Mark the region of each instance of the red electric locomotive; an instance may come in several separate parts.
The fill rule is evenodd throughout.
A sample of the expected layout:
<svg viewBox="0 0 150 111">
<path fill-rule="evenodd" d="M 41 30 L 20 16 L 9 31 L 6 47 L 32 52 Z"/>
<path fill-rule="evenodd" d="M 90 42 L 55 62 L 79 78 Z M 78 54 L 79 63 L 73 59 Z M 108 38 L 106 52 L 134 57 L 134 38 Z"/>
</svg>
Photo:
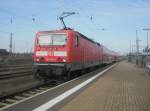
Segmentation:
<svg viewBox="0 0 150 111">
<path fill-rule="evenodd" d="M 44 77 L 61 76 L 69 76 L 70 72 L 78 70 L 82 70 L 87 68 L 96 66 L 102 64 L 109 63 L 115 61 L 116 61 L 117 57 L 114 53 L 110 51 L 103 46 L 98 43 L 93 41 L 80 33 L 69 29 L 70 30 L 66 30 L 46 31 L 42 31 L 37 33 L 35 38 L 34 55 L 34 60 L 36 72 L 36 76 Z"/>
<path fill-rule="evenodd" d="M 64 25 L 64 29 L 60 30 L 50 31 L 42 31 L 37 33 L 35 39 L 34 52 L 34 56 L 35 76 L 37 77 L 41 77 L 48 78 L 62 76 L 71 77 L 70 72 L 87 69 L 88 68 L 97 66 L 103 64 L 107 64 L 113 62 L 117 60 L 117 54 L 114 53 L 98 43 L 90 39 L 78 32 L 73 30 L 66 27 L 63 20 L 63 18 L 75 13 L 65 13 L 64 14 L 66 15 L 61 16 L 60 19 Z"/>
</svg>

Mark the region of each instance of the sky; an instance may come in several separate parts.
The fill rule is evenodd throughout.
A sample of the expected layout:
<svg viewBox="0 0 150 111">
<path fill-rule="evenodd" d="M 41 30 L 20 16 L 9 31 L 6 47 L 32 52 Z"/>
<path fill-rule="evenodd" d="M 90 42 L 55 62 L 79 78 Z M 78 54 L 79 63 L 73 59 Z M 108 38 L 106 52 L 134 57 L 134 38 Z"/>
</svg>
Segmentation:
<svg viewBox="0 0 150 111">
<path fill-rule="evenodd" d="M 108 48 L 117 52 L 121 54 L 127 54 L 130 50 L 130 40 L 131 42 L 131 46 L 135 52 L 136 29 L 138 32 L 139 42 L 140 46 L 140 50 L 146 46 L 146 31 L 142 30 L 144 28 L 150 28 L 150 0 L 0 0 L 0 48 L 4 48 L 9 50 L 10 33 L 13 32 L 13 46 L 15 52 L 28 52 L 33 50 L 34 39 L 35 33 L 39 31 L 61 29 L 62 27 L 61 22 L 57 19 L 61 14 L 63 12 L 74 12 L 79 13 L 69 17 L 65 19 L 66 25 L 80 32 L 90 38 L 102 44 Z M 34 17 L 35 21 L 32 21 Z M 92 15 L 92 20 L 90 19 Z M 12 23 L 10 22 L 12 18 Z"/>
</svg>

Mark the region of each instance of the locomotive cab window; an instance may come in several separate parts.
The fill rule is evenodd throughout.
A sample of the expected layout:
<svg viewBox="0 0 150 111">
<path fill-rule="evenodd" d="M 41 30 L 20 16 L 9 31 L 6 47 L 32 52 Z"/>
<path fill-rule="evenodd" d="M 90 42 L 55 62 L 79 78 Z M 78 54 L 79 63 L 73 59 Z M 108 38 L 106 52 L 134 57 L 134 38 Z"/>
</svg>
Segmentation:
<svg viewBox="0 0 150 111">
<path fill-rule="evenodd" d="M 67 41 L 67 39 L 66 34 L 41 34 L 43 35 L 39 35 L 38 38 L 38 44 L 42 46 L 43 45 L 66 45 Z"/>
<path fill-rule="evenodd" d="M 75 46 L 78 47 L 79 43 L 79 36 L 76 35 L 75 40 Z"/>
</svg>

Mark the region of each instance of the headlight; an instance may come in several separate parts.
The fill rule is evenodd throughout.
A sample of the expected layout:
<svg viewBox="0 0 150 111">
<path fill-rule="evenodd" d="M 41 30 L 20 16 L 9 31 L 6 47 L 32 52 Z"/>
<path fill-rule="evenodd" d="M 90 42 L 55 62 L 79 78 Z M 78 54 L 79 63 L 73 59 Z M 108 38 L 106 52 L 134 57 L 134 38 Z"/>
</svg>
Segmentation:
<svg viewBox="0 0 150 111">
<path fill-rule="evenodd" d="M 66 62 L 66 59 L 63 59 L 63 62 Z"/>
<path fill-rule="evenodd" d="M 35 60 L 39 62 L 39 58 L 38 58 Z"/>
</svg>

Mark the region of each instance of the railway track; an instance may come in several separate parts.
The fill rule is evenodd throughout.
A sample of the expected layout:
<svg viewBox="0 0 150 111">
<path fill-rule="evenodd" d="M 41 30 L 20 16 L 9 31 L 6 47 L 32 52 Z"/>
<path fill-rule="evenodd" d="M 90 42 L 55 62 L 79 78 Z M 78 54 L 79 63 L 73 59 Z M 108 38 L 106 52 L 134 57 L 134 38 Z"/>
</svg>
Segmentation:
<svg viewBox="0 0 150 111">
<path fill-rule="evenodd" d="M 0 99 L 0 111 L 1 111 L 6 108 L 11 106 L 12 105 L 19 103 L 17 102 L 25 101 L 25 100 L 30 98 L 31 96 L 35 95 L 40 94 L 40 93 L 45 91 L 62 83 L 64 83 L 59 81 L 53 80 L 48 82 L 50 83 L 48 84 L 43 84 L 45 83 L 36 86 L 27 90 L 22 91 L 14 94 L 12 95 L 6 96 Z"/>
<path fill-rule="evenodd" d="M 68 81 L 65 79 L 61 81 L 55 80 L 48 81 L 50 82 L 47 84 L 43 83 L 27 89 L 16 93 L 14 94 L 9 95 L 1 98 L 0 101 L 0 111 L 3 111 L 1 110 L 8 108 L 6 107 L 10 107 L 14 105 L 27 100 L 33 97 L 34 96 L 39 95 L 39 94 L 47 91 L 48 90 L 49 90 L 54 87 L 66 82 L 70 82 L 76 79 L 78 78 L 72 78 L 74 79 Z M 110 66 L 111 65 L 100 68 L 100 70 L 102 70 Z M 79 78 L 85 75 L 85 74 L 83 75 L 79 77 L 77 77 Z"/>
<path fill-rule="evenodd" d="M 32 66 L 33 68 L 32 64 L 26 64 L 24 65 L 6 65 L 0 66 L 0 80 L 5 79 L 16 77 L 18 77 L 32 75 Z"/>
<path fill-rule="evenodd" d="M 21 68 L 32 67 L 34 65 L 32 64 L 2 64 L 4 65 L 0 65 L 0 72 L 1 70 L 4 71 L 1 69 L 5 69 L 3 70 L 8 69 L 14 69 Z"/>
<path fill-rule="evenodd" d="M 30 85 L 26 83 L 28 82 L 25 81 L 28 81 L 28 77 L 30 82 L 31 81 L 35 78 L 31 75 L 33 75 L 32 70 L 32 66 L 34 65 L 30 64 L 23 64 L 17 65 L 19 64 L 11 65 L 5 65 L 7 64 L 0 66 L 0 98 L 5 97 L 5 96 L 13 94 L 17 92 L 17 91 L 19 87 L 19 91 L 24 91 L 22 90 L 27 89 L 31 88 L 29 87 Z M 22 82 L 24 83 L 20 83 L 20 81 Z M 23 84 L 27 84 L 28 85 L 25 85 Z M 21 86 L 23 87 L 20 87 Z"/>
<path fill-rule="evenodd" d="M 31 64 L 30 66 L 28 65 L 26 66 L 21 66 L 9 67 L 5 66 L 7 67 L 2 67 L 0 68 L 0 72 L 8 71 L 12 70 L 10 71 L 14 70 L 13 71 L 15 70 L 26 69 L 32 68 Z"/>
<path fill-rule="evenodd" d="M 5 79 L 17 77 L 28 76 L 29 75 L 33 75 L 32 70 L 33 69 L 29 69 L 27 70 L 13 71 L 11 71 L 0 73 L 0 80 Z"/>
</svg>

